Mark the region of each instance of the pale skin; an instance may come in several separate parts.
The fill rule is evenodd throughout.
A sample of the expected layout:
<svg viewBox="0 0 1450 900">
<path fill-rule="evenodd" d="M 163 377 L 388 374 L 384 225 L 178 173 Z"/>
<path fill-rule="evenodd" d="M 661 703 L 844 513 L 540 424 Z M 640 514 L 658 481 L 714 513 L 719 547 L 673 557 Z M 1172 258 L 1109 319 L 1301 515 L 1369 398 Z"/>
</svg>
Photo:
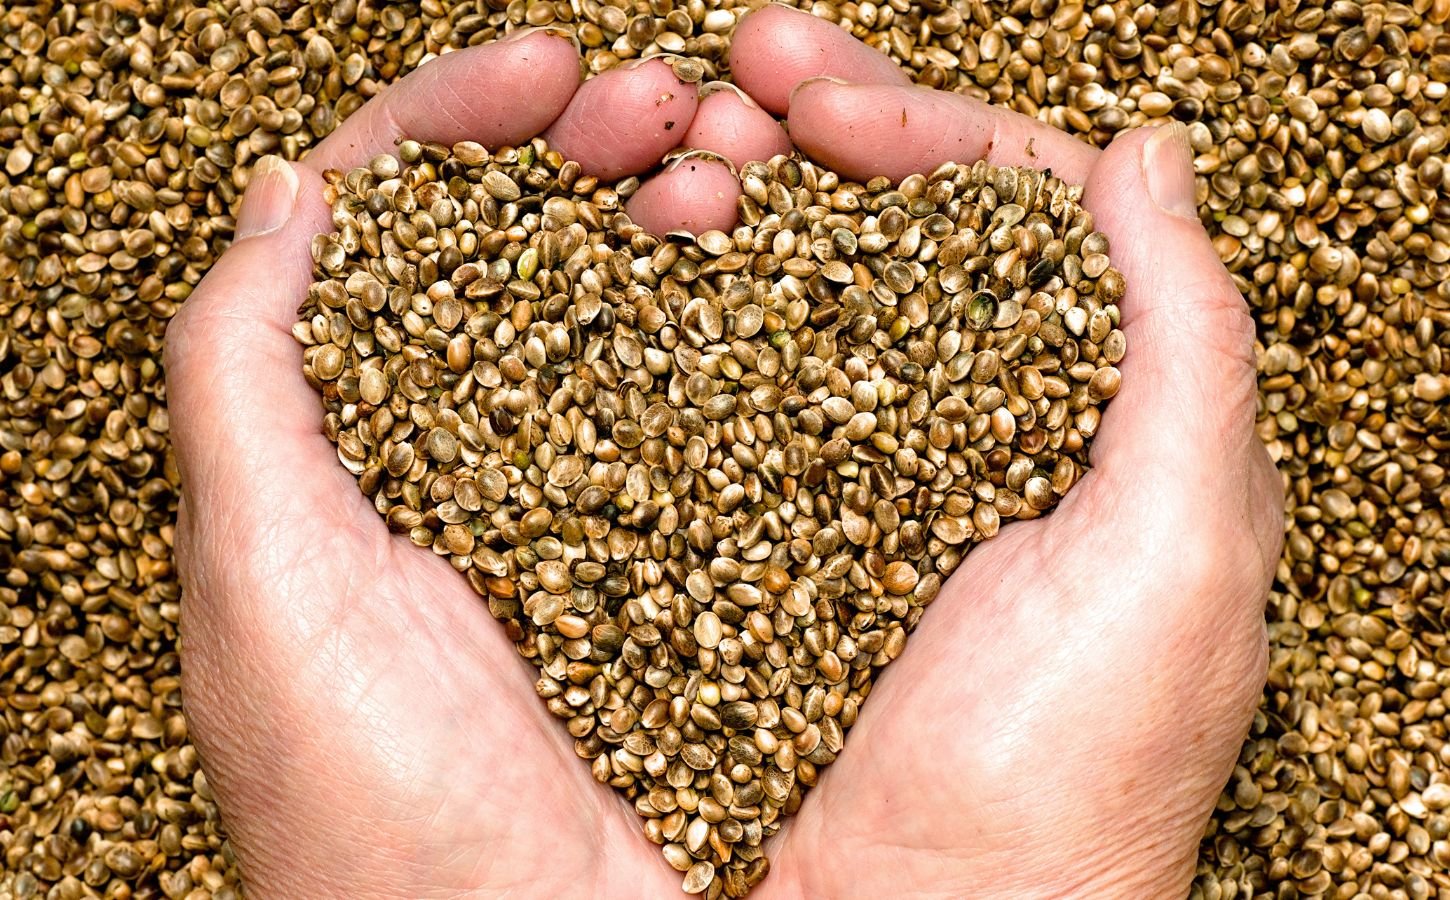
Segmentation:
<svg viewBox="0 0 1450 900">
<path fill-rule="evenodd" d="M 1253 323 L 1195 216 L 1187 151 L 1177 131 L 1127 133 L 1101 153 L 1037 123 L 954 96 L 917 90 L 887 61 L 832 26 L 786 9 L 766 8 L 742 22 L 731 55 L 737 85 L 787 123 L 801 151 L 853 178 L 927 172 L 946 159 L 1043 166 L 1079 183 L 1125 277 L 1123 389 L 1107 410 L 1092 449 L 1093 469 L 1048 518 L 1010 525 L 970 554 L 929 609 L 903 657 L 881 676 L 840 758 L 768 849 L 773 869 L 754 897 L 1170 897 L 1186 891 L 1204 821 L 1231 770 L 1266 674 L 1262 607 L 1281 539 L 1282 482 L 1254 437 Z M 566 733 L 532 692 L 533 676 L 475 594 L 446 562 L 389 532 L 317 428 L 322 414 L 289 330 L 310 279 L 309 237 L 329 224 L 320 171 L 362 164 L 401 137 L 502 145 L 542 133 L 588 168 L 614 176 L 647 171 L 683 139 L 731 158 L 787 146 L 779 125 L 726 89 L 699 100 L 658 61 L 580 85 L 574 46 L 549 33 L 443 56 L 372 101 L 298 165 L 261 165 L 239 215 L 238 239 L 195 292 L 169 331 L 167 369 L 173 436 L 186 486 L 176 545 L 183 578 L 183 670 L 186 710 L 253 897 L 677 897 L 681 875 L 665 866 L 627 802 L 593 781 Z M 651 228 L 729 226 L 736 183 L 724 165 L 698 157 L 645 183 L 629 212 Z"/>
</svg>

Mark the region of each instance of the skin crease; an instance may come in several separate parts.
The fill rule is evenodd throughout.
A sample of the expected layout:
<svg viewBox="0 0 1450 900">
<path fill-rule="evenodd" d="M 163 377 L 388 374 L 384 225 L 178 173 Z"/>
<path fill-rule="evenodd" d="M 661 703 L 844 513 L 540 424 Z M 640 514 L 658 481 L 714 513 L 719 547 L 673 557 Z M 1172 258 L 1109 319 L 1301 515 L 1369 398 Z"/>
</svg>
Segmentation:
<svg viewBox="0 0 1450 900">
<path fill-rule="evenodd" d="M 579 83 L 569 43 L 538 32 L 518 40 L 446 55 L 383 93 L 284 177 L 253 183 L 240 218 L 244 231 L 272 224 L 266 207 L 292 211 L 278 228 L 237 240 L 189 300 L 167 334 L 167 376 L 173 435 L 186 486 L 176 540 L 183 585 L 183 671 L 186 713 L 255 897 L 677 897 L 680 878 L 643 838 L 630 804 L 593 782 L 569 737 L 533 694 L 533 675 L 468 586 L 444 561 L 390 534 L 318 429 L 319 399 L 303 380 L 290 326 L 311 277 L 308 240 L 328 224 L 319 169 L 363 163 L 403 132 L 424 139 L 518 142 L 551 122 L 609 120 Z M 1144 162 L 1152 133 L 1130 133 L 1099 154 L 1028 120 L 962 107 L 958 133 L 991 135 L 989 159 L 1032 145 L 1038 165 L 1082 166 L 1087 203 L 1129 284 L 1120 308 L 1128 343 L 1121 391 L 1106 411 L 1092 451 L 1095 466 L 1048 518 L 1011 525 L 972 552 L 931 606 L 904 655 L 880 677 L 841 757 L 768 849 L 773 871 L 753 897 L 1165 897 L 1184 894 L 1203 823 L 1232 766 L 1265 675 L 1262 605 L 1281 535 L 1282 484 L 1253 435 L 1252 323 L 1196 220 L 1157 207 L 1146 182 L 1174 159 Z M 881 110 L 922 101 L 914 88 L 813 83 L 798 91 L 778 54 L 812 39 L 810 17 L 771 7 L 744 19 L 735 40 L 737 82 L 753 96 L 789 103 L 793 134 L 812 134 L 811 152 L 874 171 L 850 146 L 878 141 L 929 172 L 949 143 L 902 140 L 900 117 Z M 509 92 L 460 92 L 455 106 L 405 104 L 431 68 L 447 65 L 450 84 L 526 67 L 535 90 L 514 108 L 489 100 Z M 579 146 L 579 162 L 599 170 L 670 150 L 648 120 Z M 677 168 L 674 183 L 646 184 L 666 212 L 701 203 Z M 852 43 L 831 51 L 839 71 L 880 75 L 874 52 Z M 717 168 L 698 184 L 710 196 L 731 185 Z M 820 109 L 840 120 L 810 123 Z"/>
</svg>

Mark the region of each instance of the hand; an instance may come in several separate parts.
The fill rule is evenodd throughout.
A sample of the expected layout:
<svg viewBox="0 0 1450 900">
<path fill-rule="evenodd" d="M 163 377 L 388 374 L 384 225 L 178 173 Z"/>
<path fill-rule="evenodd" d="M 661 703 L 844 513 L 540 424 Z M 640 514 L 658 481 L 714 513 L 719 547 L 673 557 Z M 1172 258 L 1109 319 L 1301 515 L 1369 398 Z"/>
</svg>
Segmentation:
<svg viewBox="0 0 1450 900">
<path fill-rule="evenodd" d="M 1262 675 L 1261 599 L 1278 529 L 1274 475 L 1252 437 L 1252 367 L 1243 362 L 1247 317 L 1196 222 L 1143 205 L 1140 135 L 1101 156 L 1052 132 L 962 99 L 910 90 L 902 73 L 831 25 L 781 9 L 765 9 L 741 23 L 731 58 L 738 84 L 817 143 L 803 148 L 847 174 L 906 174 L 947 158 L 1054 164 L 1068 179 L 1091 176 L 1088 200 L 1127 277 L 1125 387 L 1103 420 L 1095 469 L 1051 518 L 1010 527 L 968 559 L 933 607 L 910 652 L 881 680 L 842 757 L 773 848 L 776 868 L 760 895 L 850 896 L 916 884 L 942 895 L 1070 892 L 1080 874 L 1131 886 L 1123 867 L 1182 884 L 1205 812 L 1225 778 Z M 740 161 L 782 143 L 767 116 L 728 90 L 697 100 L 656 61 L 579 84 L 575 51 L 550 33 L 442 56 L 368 104 L 299 165 L 260 164 L 238 223 L 238 240 L 195 292 L 169 334 L 167 371 L 176 445 L 187 488 L 176 540 L 185 586 L 183 651 L 187 712 L 252 889 L 262 896 L 435 896 L 462 893 L 655 898 L 676 893 L 680 876 L 662 865 L 628 805 L 593 782 L 566 735 L 529 690 L 533 676 L 462 579 L 442 561 L 389 534 L 316 428 L 318 407 L 288 332 L 310 277 L 309 238 L 329 226 L 319 171 L 362 164 L 401 136 L 499 146 L 539 133 L 590 169 L 612 178 L 647 169 L 682 138 Z M 728 227 L 736 189 L 725 166 L 701 160 L 646 181 L 628 211 L 650 229 Z M 1169 253 L 1188 253 L 1170 283 L 1153 265 Z M 883 86 L 848 86 L 800 80 L 820 73 Z M 1041 159 L 1013 157 L 1030 136 Z M 1150 235 L 1152 252 L 1131 253 L 1137 234 Z"/>
<path fill-rule="evenodd" d="M 1050 168 L 1066 181 L 1086 184 L 1085 202 L 1128 284 L 1120 309 L 1128 347 L 1120 391 L 1103 416 L 1088 473 L 1049 517 L 1012 524 L 969 554 L 926 613 L 905 654 L 882 675 L 837 761 L 780 836 L 766 897 L 1182 897 L 1187 891 L 1205 821 L 1233 767 L 1267 673 L 1263 608 L 1282 539 L 1283 483 L 1253 431 L 1256 396 L 1252 320 L 1197 218 L 1191 153 L 1183 126 L 1125 134 L 1102 153 L 1034 121 L 956 95 L 917 88 L 815 80 L 794 89 L 787 122 L 798 149 L 847 177 L 901 177 L 956 159 Z M 754 32 L 736 39 L 735 53 L 757 53 Z M 748 71 L 736 80 L 754 92 Z"/>
<path fill-rule="evenodd" d="M 237 223 L 237 239 L 189 300 L 168 334 L 167 374 L 175 443 L 186 486 L 176 538 L 186 592 L 183 616 L 186 709 L 252 891 L 262 897 L 412 897 L 516 891 L 526 896 L 658 897 L 677 892 L 680 879 L 642 837 L 630 804 L 595 783 L 564 731 L 533 694 L 535 677 L 462 577 L 440 559 L 389 533 L 318 430 L 319 400 L 302 378 L 298 348 L 289 333 L 311 279 L 310 238 L 331 228 L 321 172 L 363 165 L 402 137 L 501 146 L 544 133 L 552 145 L 599 175 L 613 179 L 648 170 L 682 140 L 744 161 L 788 150 L 781 125 L 733 88 L 696 96 L 696 85 L 679 82 L 664 59 L 619 69 L 580 85 L 577 47 L 546 31 L 433 60 L 364 106 L 299 164 L 260 160 Z M 646 182 L 629 204 L 629 213 L 655 231 L 731 227 L 739 187 L 727 164 L 695 158 Z M 884 58 L 868 58 L 867 67 L 906 81 Z"/>
<path fill-rule="evenodd" d="M 453 53 L 431 62 L 369 103 L 297 165 L 264 159 L 254 171 L 233 244 L 194 294 L 168 334 L 167 374 L 175 443 L 187 486 L 176 539 L 186 592 L 183 615 L 186 709 L 252 891 L 259 897 L 433 897 L 469 892 L 565 897 L 668 896 L 680 883 L 645 840 L 631 807 L 595 782 L 530 686 L 535 676 L 463 578 L 442 560 L 390 534 L 319 431 L 319 399 L 301 375 L 299 349 L 289 332 L 311 279 L 310 239 L 331 226 L 320 174 L 328 167 L 347 169 L 393 149 L 397 137 L 507 145 L 543 132 L 592 170 L 616 177 L 654 167 L 698 118 L 695 139 L 763 117 L 785 149 L 780 125 L 730 92 L 697 104 L 695 85 L 681 85 L 663 60 L 579 84 L 579 56 L 569 40 L 536 31 L 505 43 Z M 710 204 L 646 200 L 640 212 L 655 221 L 677 208 L 683 222 Z M 701 163 L 696 181 L 708 201 L 732 175 L 723 164 Z M 666 174 L 663 185 L 677 193 L 686 179 Z"/>
</svg>

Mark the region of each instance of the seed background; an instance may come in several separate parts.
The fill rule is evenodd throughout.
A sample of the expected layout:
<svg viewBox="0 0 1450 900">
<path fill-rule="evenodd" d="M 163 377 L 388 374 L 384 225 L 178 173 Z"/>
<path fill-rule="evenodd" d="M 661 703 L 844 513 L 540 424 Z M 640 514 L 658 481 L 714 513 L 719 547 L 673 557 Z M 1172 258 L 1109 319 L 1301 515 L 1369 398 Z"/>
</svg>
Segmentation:
<svg viewBox="0 0 1450 900">
<path fill-rule="evenodd" d="M 1286 543 L 1266 615 L 1272 647 L 1268 687 L 1239 761 L 1202 843 L 1193 897 L 1450 898 L 1450 758 L 1445 722 L 1450 660 L 1444 604 L 1450 567 L 1450 428 L 1445 399 L 1450 392 L 1450 183 L 1445 166 L 1450 0 L 1390 3 L 1206 0 L 1145 4 L 1033 0 L 799 4 L 892 55 L 924 83 L 971 93 L 1042 119 L 1101 146 L 1122 129 L 1174 120 L 1190 123 L 1202 216 L 1258 322 L 1259 432 L 1286 480 Z M 180 592 L 170 554 L 178 489 L 160 362 L 166 324 L 229 241 L 252 162 L 266 152 L 296 158 L 381 88 L 445 48 L 479 43 L 522 24 L 574 23 L 593 72 L 648 52 L 669 51 L 701 58 L 708 80 L 719 74 L 735 19 L 749 7 L 714 0 L 546 3 L 170 2 L 0 5 L 0 818 L 0 897 L 240 897 L 241 883 L 181 712 L 175 635 Z"/>
</svg>

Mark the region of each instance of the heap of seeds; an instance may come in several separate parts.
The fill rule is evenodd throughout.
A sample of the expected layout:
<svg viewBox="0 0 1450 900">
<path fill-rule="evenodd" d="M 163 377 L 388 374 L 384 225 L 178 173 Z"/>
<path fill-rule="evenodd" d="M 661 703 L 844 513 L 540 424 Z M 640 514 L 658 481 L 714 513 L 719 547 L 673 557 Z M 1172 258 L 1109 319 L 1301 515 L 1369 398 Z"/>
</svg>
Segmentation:
<svg viewBox="0 0 1450 900">
<path fill-rule="evenodd" d="M 927 176 L 857 185 L 791 157 L 744 167 L 739 229 L 661 238 L 644 232 L 619 210 L 633 183 L 603 186 L 539 141 L 490 154 L 477 144 L 429 145 L 406 141 L 400 151 L 329 181 L 335 233 L 314 241 L 318 275 L 296 330 L 308 379 L 326 398 L 325 432 L 388 524 L 462 571 L 540 674 L 537 688 L 599 780 L 625 792 L 689 892 L 744 896 L 769 869 L 761 847 L 839 752 L 878 671 L 903 652 L 908 634 L 972 542 L 994 536 L 1001 520 L 1040 516 L 1078 480 L 1103 402 L 1116 394 L 1124 345 L 1116 304 L 1125 287 L 1079 198 L 1082 190 L 1033 170 L 947 164 Z"/>
</svg>

